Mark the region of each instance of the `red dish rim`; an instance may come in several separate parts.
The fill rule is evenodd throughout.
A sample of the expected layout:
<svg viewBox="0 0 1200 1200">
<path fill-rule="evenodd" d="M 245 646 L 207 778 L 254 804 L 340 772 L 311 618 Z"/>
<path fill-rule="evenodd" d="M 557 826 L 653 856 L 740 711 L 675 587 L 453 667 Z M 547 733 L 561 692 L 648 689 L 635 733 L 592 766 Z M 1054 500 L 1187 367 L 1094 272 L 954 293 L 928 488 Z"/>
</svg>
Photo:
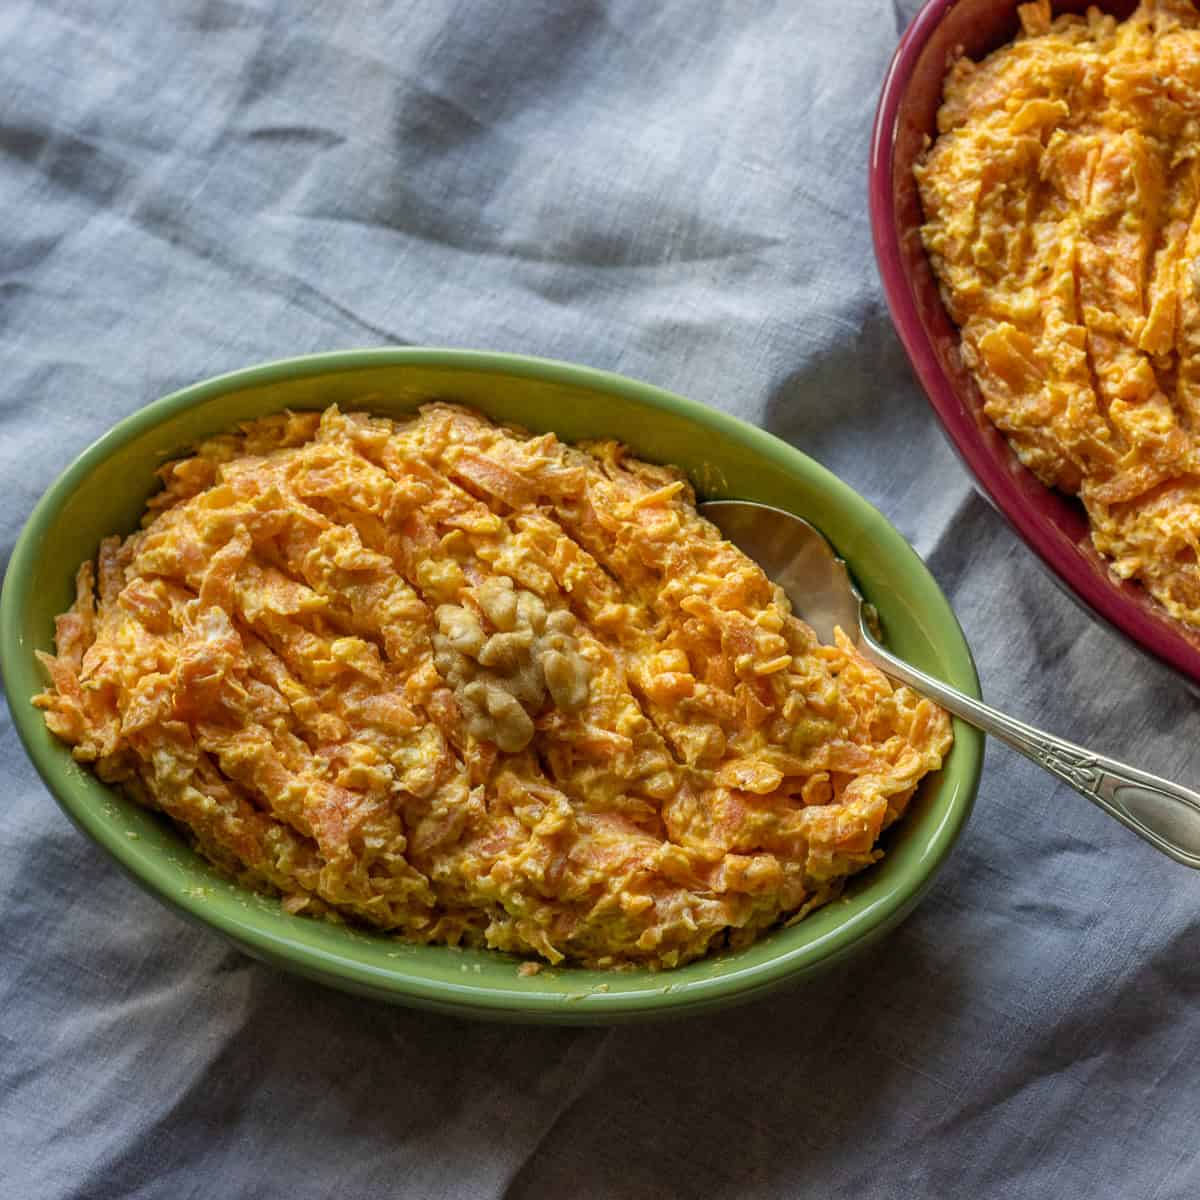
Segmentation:
<svg viewBox="0 0 1200 1200">
<path fill-rule="evenodd" d="M 902 37 L 884 80 L 872 134 L 869 164 L 869 211 L 876 259 L 891 317 L 912 367 L 949 440 L 984 493 L 1039 559 L 1085 608 L 1148 653 L 1195 684 L 1200 684 L 1200 652 L 1164 613 L 1147 611 L 1152 602 L 1142 588 L 1102 576 L 1048 517 L 1031 506 L 1017 485 L 1019 475 L 1032 477 L 1009 450 L 1006 463 L 985 442 L 974 417 L 941 366 L 918 309 L 904 261 L 896 219 L 893 179 L 896 123 L 920 55 L 939 24 L 959 0 L 927 0 Z"/>
</svg>

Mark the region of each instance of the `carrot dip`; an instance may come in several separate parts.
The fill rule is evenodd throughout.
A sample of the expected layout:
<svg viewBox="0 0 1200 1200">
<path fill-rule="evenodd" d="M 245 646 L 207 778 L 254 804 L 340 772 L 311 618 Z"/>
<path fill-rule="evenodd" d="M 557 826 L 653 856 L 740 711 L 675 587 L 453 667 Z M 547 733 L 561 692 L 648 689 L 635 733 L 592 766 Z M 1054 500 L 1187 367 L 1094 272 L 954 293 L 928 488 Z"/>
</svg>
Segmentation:
<svg viewBox="0 0 1200 1200">
<path fill-rule="evenodd" d="M 926 220 L 922 232 L 948 311 L 960 328 L 963 359 L 978 383 L 988 417 L 1003 431 L 1021 461 L 1046 484 L 1079 497 L 1088 513 L 1093 543 L 1119 577 L 1140 581 L 1174 618 L 1200 627 L 1200 134 L 1200 15 L 1186 0 L 1145 0 L 1124 23 L 1096 11 L 1054 19 L 1045 1 L 1021 6 L 1018 39 L 978 63 L 959 57 L 946 78 L 935 140 L 915 169 Z"/>
<path fill-rule="evenodd" d="M 278 893 L 287 911 L 361 922 L 414 941 L 473 945 L 597 966 L 674 966 L 721 947 L 741 947 L 778 921 L 798 918 L 837 895 L 844 879 L 880 858 L 877 841 L 952 744 L 947 715 L 870 667 L 846 639 L 822 646 L 760 569 L 699 516 L 682 473 L 636 460 L 612 441 L 575 446 L 494 424 L 468 409 L 437 402 L 401 422 L 341 411 L 276 415 L 207 441 L 159 472 L 164 483 L 135 535 L 109 538 L 78 572 L 76 603 L 57 621 L 56 656 L 42 655 L 52 683 L 36 700 L 50 728 L 99 774 L 175 820 L 210 861 L 251 888 Z"/>
</svg>

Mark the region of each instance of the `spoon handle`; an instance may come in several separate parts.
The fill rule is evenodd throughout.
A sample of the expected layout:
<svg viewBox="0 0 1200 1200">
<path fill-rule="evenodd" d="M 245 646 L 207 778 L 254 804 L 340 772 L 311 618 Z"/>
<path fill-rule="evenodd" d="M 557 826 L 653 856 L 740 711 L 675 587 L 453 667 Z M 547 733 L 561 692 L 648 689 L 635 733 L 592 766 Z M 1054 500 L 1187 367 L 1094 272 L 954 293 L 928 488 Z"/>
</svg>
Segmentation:
<svg viewBox="0 0 1200 1200">
<path fill-rule="evenodd" d="M 940 704 L 943 708 L 989 734 L 999 738 L 1072 787 L 1166 855 L 1187 866 L 1200 869 L 1200 794 L 1035 728 L 966 695 L 897 658 L 877 643 L 864 628 L 861 632 L 860 649 L 883 672 Z"/>
</svg>

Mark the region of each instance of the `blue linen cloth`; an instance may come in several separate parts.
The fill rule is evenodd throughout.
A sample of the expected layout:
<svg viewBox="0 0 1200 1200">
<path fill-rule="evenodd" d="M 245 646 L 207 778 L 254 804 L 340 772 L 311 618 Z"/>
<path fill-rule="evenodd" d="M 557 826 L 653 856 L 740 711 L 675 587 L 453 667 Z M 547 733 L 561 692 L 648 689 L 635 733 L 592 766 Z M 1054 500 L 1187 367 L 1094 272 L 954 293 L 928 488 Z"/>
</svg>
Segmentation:
<svg viewBox="0 0 1200 1200">
<path fill-rule="evenodd" d="M 871 0 L 439 0 L 321 5 L 250 0 L 12 0 L 0 9 L 0 350 L 0 551 L 6 557 L 34 501 L 71 458 L 121 416 L 187 382 L 266 359 L 348 346 L 409 343 L 501 348 L 569 359 L 638 376 L 752 420 L 818 458 L 883 509 L 924 556 L 960 613 L 991 700 L 1035 721 L 1186 782 L 1200 775 L 1195 701 L 1173 677 L 1086 619 L 1036 568 L 1031 555 L 981 500 L 937 431 L 888 323 L 872 258 L 866 208 L 866 147 L 877 91 L 892 50 L 915 5 Z M 1200 878 L 1169 862 L 1021 758 L 992 747 L 974 818 L 931 895 L 885 943 L 811 985 L 737 1011 L 660 1027 L 512 1030 L 360 1002 L 259 966 L 146 898 L 66 822 L 36 778 L 0 709 L 0 1195 L 31 1200 L 232 1196 L 307 1198 L 916 1196 L 1185 1198 L 1200 1194 Z"/>
</svg>

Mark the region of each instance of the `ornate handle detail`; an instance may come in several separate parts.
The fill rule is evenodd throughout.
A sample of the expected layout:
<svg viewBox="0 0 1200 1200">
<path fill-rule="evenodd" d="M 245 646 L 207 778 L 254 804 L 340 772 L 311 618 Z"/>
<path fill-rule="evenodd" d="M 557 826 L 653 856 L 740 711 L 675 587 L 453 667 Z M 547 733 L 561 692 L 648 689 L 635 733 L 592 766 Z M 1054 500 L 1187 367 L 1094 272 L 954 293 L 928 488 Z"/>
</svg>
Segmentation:
<svg viewBox="0 0 1200 1200">
<path fill-rule="evenodd" d="M 1072 787 L 1152 845 L 1176 861 L 1200 870 L 1200 794 L 1035 728 L 967 696 L 889 654 L 863 626 L 860 630 L 860 651 L 886 674 L 908 685 L 983 731 L 996 736 Z"/>
<path fill-rule="evenodd" d="M 1102 775 L 1096 756 L 1046 736 L 1046 741 L 1041 743 L 1034 741 L 1021 747 L 1030 758 L 1052 774 L 1065 781 L 1090 798 L 1097 799 L 1096 794 Z"/>
</svg>

